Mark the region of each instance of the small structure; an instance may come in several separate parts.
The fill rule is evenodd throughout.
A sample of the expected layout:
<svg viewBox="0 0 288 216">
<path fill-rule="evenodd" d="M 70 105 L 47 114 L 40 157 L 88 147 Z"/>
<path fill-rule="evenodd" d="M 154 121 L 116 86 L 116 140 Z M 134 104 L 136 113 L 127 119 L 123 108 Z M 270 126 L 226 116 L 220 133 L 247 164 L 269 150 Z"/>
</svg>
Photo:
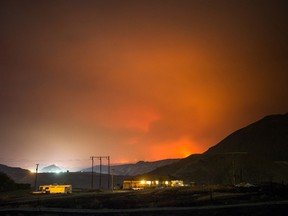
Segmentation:
<svg viewBox="0 0 288 216">
<path fill-rule="evenodd" d="M 123 183 L 123 189 L 126 190 L 139 190 L 147 188 L 167 187 L 175 187 L 184 186 L 183 180 L 144 180 L 124 180 Z"/>
<path fill-rule="evenodd" d="M 72 193 L 72 185 L 60 185 L 56 184 L 54 185 L 45 185 L 39 186 L 39 190 L 38 191 L 34 191 L 33 194 L 68 194 Z"/>
</svg>

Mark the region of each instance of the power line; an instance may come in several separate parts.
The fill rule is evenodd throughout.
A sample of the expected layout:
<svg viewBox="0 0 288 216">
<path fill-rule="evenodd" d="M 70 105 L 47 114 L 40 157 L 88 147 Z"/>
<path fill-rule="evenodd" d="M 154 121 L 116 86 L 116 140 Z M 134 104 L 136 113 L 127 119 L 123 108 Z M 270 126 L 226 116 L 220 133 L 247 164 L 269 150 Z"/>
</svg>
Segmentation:
<svg viewBox="0 0 288 216">
<path fill-rule="evenodd" d="M 94 163 L 94 158 L 97 159 L 99 159 L 100 163 L 99 181 L 99 189 L 103 188 L 102 187 L 102 158 L 105 159 L 107 159 L 108 163 L 108 188 L 110 188 L 110 156 L 91 156 L 90 158 L 92 162 L 91 173 L 91 189 L 94 189 L 94 169 L 93 171 Z"/>
</svg>

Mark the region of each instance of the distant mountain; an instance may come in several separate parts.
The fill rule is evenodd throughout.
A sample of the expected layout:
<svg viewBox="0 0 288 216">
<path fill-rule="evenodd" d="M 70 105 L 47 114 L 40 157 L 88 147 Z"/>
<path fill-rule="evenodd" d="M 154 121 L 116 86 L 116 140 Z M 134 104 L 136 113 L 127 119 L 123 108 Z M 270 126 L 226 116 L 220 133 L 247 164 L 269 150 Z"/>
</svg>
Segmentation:
<svg viewBox="0 0 288 216">
<path fill-rule="evenodd" d="M 274 115 L 268 116 L 231 134 L 225 139 L 202 154 L 192 155 L 177 162 L 157 169 L 144 175 L 147 178 L 164 178 L 168 176 L 175 178 L 182 179 L 188 182 L 205 183 L 233 184 L 245 181 L 254 183 L 275 181 L 273 182 L 283 182 L 288 183 L 288 114 L 284 115 Z M 143 176 L 139 176 L 141 179 Z"/>
<path fill-rule="evenodd" d="M 112 165 L 110 168 L 114 175 L 118 175 L 133 176 L 138 175 L 149 172 L 159 167 L 160 167 L 174 163 L 180 160 L 181 159 L 167 159 L 165 160 L 161 160 L 152 162 L 148 162 L 140 161 L 134 164 L 130 164 Z M 108 172 L 108 166 L 106 165 L 102 165 L 102 168 L 101 172 L 107 174 Z M 93 167 L 93 171 L 99 173 L 100 173 L 100 166 L 98 165 Z M 91 168 L 92 167 L 81 170 L 81 172 L 91 172 Z"/>
<path fill-rule="evenodd" d="M 78 188 L 83 188 L 90 189 L 91 187 L 91 183 L 92 177 L 91 173 L 75 172 L 64 172 L 62 173 L 38 173 L 37 180 L 37 186 L 51 184 L 71 184 L 74 190 Z M 94 173 L 93 177 L 94 189 L 98 189 L 100 188 L 107 189 L 109 184 L 109 188 L 111 188 L 112 182 L 112 175 L 108 176 L 109 175 L 103 174 L 101 176 L 101 186 L 99 185 L 100 183 L 100 175 L 95 173 Z M 35 173 L 23 177 L 20 182 L 25 183 L 29 183 L 33 187 L 34 187 L 35 181 Z M 113 175 L 113 182 L 114 186 L 118 185 L 122 185 L 123 181 L 128 176 Z"/>
<path fill-rule="evenodd" d="M 100 188 L 100 177 L 101 179 L 101 188 L 106 188 L 111 187 L 112 181 L 112 172 L 113 174 L 113 180 L 114 186 L 118 185 L 122 185 L 124 179 L 126 179 L 130 176 L 146 173 L 151 171 L 159 167 L 179 161 L 179 159 L 169 159 L 165 160 L 151 162 L 147 162 L 141 161 L 137 163 L 133 164 L 114 165 L 110 167 L 111 169 L 111 176 L 107 175 L 108 172 L 107 165 L 103 165 L 102 170 L 102 175 L 97 174 L 99 171 L 99 166 L 95 166 L 94 169 L 96 173 L 94 173 L 94 189 Z M 63 183 L 72 184 L 73 188 L 91 188 L 91 167 L 81 171 L 77 172 L 66 172 L 66 170 L 53 164 L 49 166 L 45 167 L 39 171 L 37 181 L 37 186 L 47 184 L 52 184 L 56 183 L 63 184 Z M 33 188 L 35 183 L 35 173 L 32 173 L 28 170 L 6 166 L 0 164 L 0 172 L 6 173 L 13 180 L 18 183 L 29 183 Z"/>
<path fill-rule="evenodd" d="M 282 115 L 274 115 L 268 116 L 233 133 L 217 144 L 202 154 L 195 154 L 183 159 L 170 159 L 152 162 L 147 162 L 141 161 L 134 164 L 115 165 L 111 166 L 112 173 L 115 175 L 115 182 L 121 183 L 122 179 L 128 176 L 137 176 L 134 178 L 171 178 L 182 179 L 186 182 L 195 182 L 199 184 L 236 184 L 242 182 L 258 183 L 265 182 L 282 182 L 288 185 L 288 114 Z M 64 182 L 73 184 L 73 187 L 84 187 L 89 188 L 91 183 L 91 173 L 65 173 L 61 174 L 47 173 L 39 173 L 38 184 L 59 183 Z M 36 177 L 27 170 L 0 165 L 0 172 L 4 172 L 16 182 L 23 183 L 30 183 L 32 186 Z M 107 165 L 103 165 L 102 170 L 103 178 L 102 183 L 105 188 L 104 181 L 108 185 Z M 95 189 L 100 181 L 100 175 L 95 174 Z M 82 170 L 82 172 L 91 172 L 91 167 Z M 94 167 L 95 172 L 99 172 L 99 166 Z"/>
<path fill-rule="evenodd" d="M 31 173 L 29 172 L 31 171 L 17 167 L 11 167 L 1 164 L 0 165 L 0 172 L 2 172 L 6 174 L 16 182 L 20 182 L 18 181 Z"/>
<path fill-rule="evenodd" d="M 91 188 L 91 173 L 73 172 L 65 172 L 61 173 L 51 172 L 42 172 L 44 173 L 39 172 L 37 179 L 37 186 L 41 185 L 58 183 L 59 184 L 72 184 L 73 189 L 78 188 Z M 28 184 L 33 188 L 35 184 L 35 173 L 32 173 L 28 170 L 20 168 L 11 167 L 4 165 L 0 164 L 0 176 L 3 172 L 17 184 L 13 186 L 14 188 L 19 189 L 27 188 Z M 101 184 L 101 188 L 108 188 L 109 184 L 111 188 L 112 181 L 112 177 L 104 174 L 101 177 L 102 182 Z M 113 175 L 113 180 L 114 186 L 118 185 L 122 185 L 123 180 L 128 176 L 117 175 Z M 100 175 L 95 173 L 94 176 L 94 189 L 99 189 Z M 1 181 L 0 186 L 1 188 Z"/>
<path fill-rule="evenodd" d="M 55 165 L 55 164 L 51 165 L 45 167 L 40 170 L 40 172 L 49 173 L 65 172 L 68 170 L 65 169 L 60 167 Z"/>
</svg>

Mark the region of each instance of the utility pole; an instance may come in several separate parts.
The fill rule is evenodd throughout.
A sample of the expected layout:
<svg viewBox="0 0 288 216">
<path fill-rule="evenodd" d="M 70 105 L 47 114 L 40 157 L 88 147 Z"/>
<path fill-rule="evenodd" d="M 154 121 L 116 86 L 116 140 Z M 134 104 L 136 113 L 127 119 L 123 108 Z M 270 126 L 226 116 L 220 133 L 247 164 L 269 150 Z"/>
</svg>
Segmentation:
<svg viewBox="0 0 288 216">
<path fill-rule="evenodd" d="M 112 169 L 112 180 L 111 178 L 112 182 L 112 187 L 111 188 L 113 193 L 114 187 L 114 169 Z"/>
<path fill-rule="evenodd" d="M 94 156 L 91 156 L 90 158 L 92 161 L 91 174 L 91 189 L 93 189 L 93 188 L 94 184 L 93 186 L 94 180 L 93 176 L 94 174 L 93 168 L 94 166 Z"/>
<path fill-rule="evenodd" d="M 110 156 L 107 156 L 108 164 L 108 190 L 110 187 Z"/>
<path fill-rule="evenodd" d="M 234 187 L 236 184 L 236 170 L 235 159 L 235 155 L 233 155 L 233 181 Z"/>
<path fill-rule="evenodd" d="M 110 156 L 91 156 L 90 158 L 92 161 L 92 167 L 91 171 L 92 169 L 91 178 L 92 176 L 91 185 L 92 190 L 93 188 L 93 176 L 94 158 L 95 158 L 100 160 L 100 164 L 99 181 L 99 189 L 101 189 L 102 185 L 102 158 L 104 158 L 108 160 L 108 179 L 107 177 L 108 181 L 108 188 L 110 188 Z"/>
<path fill-rule="evenodd" d="M 107 171 L 108 175 L 108 179 L 107 177 L 108 183 L 108 189 L 110 189 L 110 156 L 98 156 L 98 157 L 100 160 L 100 176 L 99 185 L 99 189 L 101 189 L 102 185 L 102 179 L 101 181 L 102 177 L 102 158 L 107 159 L 108 163 L 108 173 Z"/>
<path fill-rule="evenodd" d="M 34 190 L 35 192 L 37 189 L 37 182 L 38 168 L 39 164 L 36 164 L 36 170 L 35 177 Z"/>
<path fill-rule="evenodd" d="M 99 189 L 101 189 L 101 185 L 102 181 L 101 183 L 102 175 L 102 157 L 101 156 L 99 157 L 100 163 L 100 170 L 99 183 Z"/>
</svg>

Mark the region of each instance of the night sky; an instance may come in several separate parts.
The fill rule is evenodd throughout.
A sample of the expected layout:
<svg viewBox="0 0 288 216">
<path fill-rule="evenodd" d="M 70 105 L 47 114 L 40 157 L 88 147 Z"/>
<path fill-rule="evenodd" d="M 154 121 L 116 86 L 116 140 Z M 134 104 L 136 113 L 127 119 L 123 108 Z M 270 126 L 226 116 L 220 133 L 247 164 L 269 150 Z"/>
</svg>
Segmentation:
<svg viewBox="0 0 288 216">
<path fill-rule="evenodd" d="M 288 4 L 286 0 L 150 0 L 34 0 L 1 0 L 0 5 L 0 163 L 12 166 L 20 166 L 24 168 L 34 168 L 37 162 L 42 166 L 55 164 L 69 168 L 85 166 L 90 166 L 90 156 L 110 155 L 112 163 L 135 162 L 141 160 L 150 161 L 168 158 L 181 158 L 196 153 L 202 153 L 234 131 L 267 115 L 286 113 L 288 109 Z"/>
</svg>

